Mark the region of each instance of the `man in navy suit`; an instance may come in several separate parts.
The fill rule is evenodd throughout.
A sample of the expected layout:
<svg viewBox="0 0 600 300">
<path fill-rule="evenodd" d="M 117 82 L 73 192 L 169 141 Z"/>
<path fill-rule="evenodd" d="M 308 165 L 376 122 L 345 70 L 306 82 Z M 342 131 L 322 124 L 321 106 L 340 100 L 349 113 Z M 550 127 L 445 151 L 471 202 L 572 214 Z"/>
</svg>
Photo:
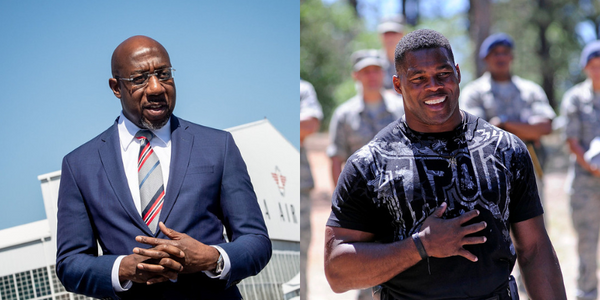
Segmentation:
<svg viewBox="0 0 600 300">
<path fill-rule="evenodd" d="M 243 160 L 238 149 L 229 133 L 188 122 L 172 115 L 176 100 L 176 92 L 169 55 L 161 44 L 146 36 L 135 36 L 126 40 L 115 49 L 112 59 L 113 78 L 109 79 L 111 89 L 122 105 L 122 114 L 109 129 L 67 155 L 63 161 L 58 203 L 57 252 L 57 274 L 67 290 L 99 298 L 146 299 L 242 299 L 235 285 L 241 280 L 258 273 L 267 264 L 272 251 L 265 224 Z M 142 218 L 143 202 L 140 195 L 143 182 L 138 176 L 138 157 L 141 141 L 136 134 L 143 129 L 151 130 L 150 146 L 157 158 L 164 191 L 162 208 L 157 211 L 158 227 L 153 227 Z M 101 247 L 102 255 L 97 254 Z"/>
</svg>

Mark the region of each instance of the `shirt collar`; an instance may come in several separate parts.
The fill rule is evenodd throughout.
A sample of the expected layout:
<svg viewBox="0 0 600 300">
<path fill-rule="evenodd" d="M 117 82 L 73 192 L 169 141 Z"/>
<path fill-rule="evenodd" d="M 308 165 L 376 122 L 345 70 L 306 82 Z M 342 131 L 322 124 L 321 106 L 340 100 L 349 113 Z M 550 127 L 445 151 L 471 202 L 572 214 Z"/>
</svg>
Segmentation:
<svg viewBox="0 0 600 300">
<path fill-rule="evenodd" d="M 141 129 L 124 116 L 122 111 L 118 120 L 118 130 L 120 139 L 121 147 L 126 151 L 134 139 L 137 132 Z M 153 143 L 160 144 L 167 146 L 170 142 L 171 136 L 170 123 L 170 119 L 164 126 L 159 129 L 150 131 L 159 139 L 153 139 Z"/>
</svg>

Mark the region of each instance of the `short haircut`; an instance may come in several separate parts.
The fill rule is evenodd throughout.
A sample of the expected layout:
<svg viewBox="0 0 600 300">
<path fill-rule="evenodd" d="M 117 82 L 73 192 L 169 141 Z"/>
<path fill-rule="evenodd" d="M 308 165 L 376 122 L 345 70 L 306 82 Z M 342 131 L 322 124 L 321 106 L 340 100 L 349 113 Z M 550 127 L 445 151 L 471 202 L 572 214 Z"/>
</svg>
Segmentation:
<svg viewBox="0 0 600 300">
<path fill-rule="evenodd" d="M 423 49 L 440 48 L 444 48 L 447 50 L 453 64 L 455 63 L 453 53 L 448 39 L 438 32 L 430 29 L 419 29 L 404 36 L 397 45 L 395 51 L 395 68 L 397 73 L 398 73 L 405 60 L 406 53 Z"/>
</svg>

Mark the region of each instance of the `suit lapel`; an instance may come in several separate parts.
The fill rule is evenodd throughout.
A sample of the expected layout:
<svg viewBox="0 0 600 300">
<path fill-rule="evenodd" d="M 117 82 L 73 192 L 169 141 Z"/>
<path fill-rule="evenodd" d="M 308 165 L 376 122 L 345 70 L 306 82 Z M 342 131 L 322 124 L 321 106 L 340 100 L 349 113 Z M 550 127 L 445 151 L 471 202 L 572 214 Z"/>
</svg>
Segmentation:
<svg viewBox="0 0 600 300">
<path fill-rule="evenodd" d="M 171 122 L 171 143 L 171 160 L 168 185 L 162 210 L 160 214 L 160 221 L 166 221 L 178 197 L 190 160 L 194 136 L 186 131 L 187 127 L 187 124 L 181 124 L 178 118 L 172 115 Z"/>
<path fill-rule="evenodd" d="M 125 174 L 121 154 L 117 124 L 115 124 L 101 139 L 105 144 L 98 149 L 101 160 L 109 182 L 121 205 L 136 225 L 140 228 L 149 236 L 153 235 L 149 228 L 143 221 L 134 204 Z"/>
</svg>

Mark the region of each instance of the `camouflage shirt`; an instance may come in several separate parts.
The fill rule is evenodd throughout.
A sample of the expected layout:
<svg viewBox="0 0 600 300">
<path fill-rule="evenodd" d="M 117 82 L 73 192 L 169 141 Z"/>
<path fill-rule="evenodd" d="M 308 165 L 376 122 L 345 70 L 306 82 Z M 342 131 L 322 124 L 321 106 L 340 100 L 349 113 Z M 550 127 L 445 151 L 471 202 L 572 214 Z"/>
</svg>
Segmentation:
<svg viewBox="0 0 600 300">
<path fill-rule="evenodd" d="M 392 122 L 398 119 L 404 114 L 402 98 L 394 92 L 382 90 L 381 94 L 383 98 L 383 109 L 374 117 L 367 112 L 362 95 L 357 95 L 336 108 L 330 122 L 329 132 L 330 138 L 330 143 L 327 149 L 327 153 L 329 157 L 338 156 L 343 162 L 353 153 L 361 147 L 368 143 L 378 132 Z"/>
<path fill-rule="evenodd" d="M 320 120 L 323 118 L 322 108 L 318 101 L 316 93 L 313 86 L 308 81 L 300 80 L 300 120 L 306 120 L 314 117 Z M 307 193 L 314 187 L 314 183 L 305 148 L 301 145 L 300 152 L 300 170 L 301 181 L 300 185 L 302 193 Z"/>
<path fill-rule="evenodd" d="M 487 121 L 496 116 L 505 118 L 505 121 L 528 123 L 529 119 L 534 116 L 540 116 L 552 120 L 556 115 L 549 103 L 546 94 L 540 86 L 531 81 L 523 79 L 517 76 L 512 76 L 511 81 L 504 84 L 493 81 L 490 73 L 485 73 L 484 75 L 470 83 L 461 90 L 460 100 L 460 108 Z"/>
<path fill-rule="evenodd" d="M 600 95 L 595 95 L 592 88 L 592 83 L 589 79 L 576 85 L 567 91 L 563 97 L 561 108 L 561 114 L 565 119 L 566 123 L 564 129 L 564 139 L 573 138 L 579 141 L 580 146 L 586 151 L 589 149 L 591 141 L 596 137 L 600 137 Z M 584 169 L 575 161 L 575 157 L 571 156 L 569 175 L 567 184 L 573 183 L 576 178 L 579 184 L 587 186 L 595 189 L 600 189 L 600 179 L 595 177 Z"/>
</svg>

